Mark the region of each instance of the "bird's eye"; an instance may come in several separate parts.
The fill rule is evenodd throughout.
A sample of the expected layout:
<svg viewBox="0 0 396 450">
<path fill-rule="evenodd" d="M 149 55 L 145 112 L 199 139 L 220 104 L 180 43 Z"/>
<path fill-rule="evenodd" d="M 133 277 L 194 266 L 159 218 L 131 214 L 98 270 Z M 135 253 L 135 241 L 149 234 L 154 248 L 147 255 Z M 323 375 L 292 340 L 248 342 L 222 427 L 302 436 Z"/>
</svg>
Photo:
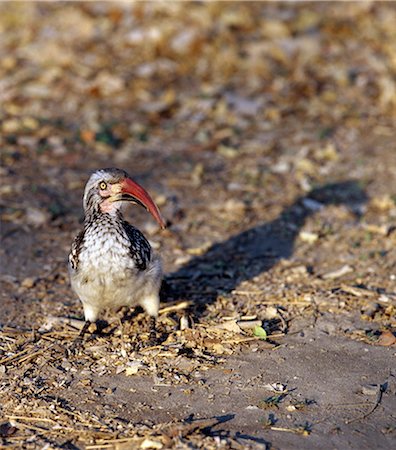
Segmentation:
<svg viewBox="0 0 396 450">
<path fill-rule="evenodd" d="M 107 183 L 103 181 L 101 183 L 100 181 L 99 187 L 102 191 L 103 190 L 107 189 Z"/>
</svg>

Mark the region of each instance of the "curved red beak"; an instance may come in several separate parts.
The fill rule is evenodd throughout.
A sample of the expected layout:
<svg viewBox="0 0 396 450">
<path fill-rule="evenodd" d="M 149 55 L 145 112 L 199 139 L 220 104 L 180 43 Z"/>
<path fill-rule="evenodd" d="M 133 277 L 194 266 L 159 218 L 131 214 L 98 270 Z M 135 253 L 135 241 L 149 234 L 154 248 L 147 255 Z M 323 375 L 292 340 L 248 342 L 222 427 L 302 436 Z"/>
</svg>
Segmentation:
<svg viewBox="0 0 396 450">
<path fill-rule="evenodd" d="M 136 182 L 129 178 L 125 178 L 121 183 L 121 194 L 123 194 L 123 200 L 135 202 L 141 205 L 149 211 L 158 223 L 163 230 L 166 226 L 165 221 L 162 216 L 157 206 L 152 199 L 146 190 Z"/>
</svg>

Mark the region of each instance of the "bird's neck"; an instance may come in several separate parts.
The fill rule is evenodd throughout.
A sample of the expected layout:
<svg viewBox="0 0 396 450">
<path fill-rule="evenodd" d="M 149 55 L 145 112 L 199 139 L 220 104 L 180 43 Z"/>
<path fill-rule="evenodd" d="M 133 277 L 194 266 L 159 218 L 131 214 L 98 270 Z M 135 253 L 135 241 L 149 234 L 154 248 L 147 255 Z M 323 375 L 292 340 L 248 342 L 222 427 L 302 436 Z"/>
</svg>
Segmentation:
<svg viewBox="0 0 396 450">
<path fill-rule="evenodd" d="M 85 217 L 84 222 L 87 224 L 105 221 L 107 222 L 110 221 L 121 222 L 124 220 L 122 212 L 119 209 L 106 212 L 104 212 L 100 209 L 94 210 L 93 209 L 85 212 Z"/>
</svg>

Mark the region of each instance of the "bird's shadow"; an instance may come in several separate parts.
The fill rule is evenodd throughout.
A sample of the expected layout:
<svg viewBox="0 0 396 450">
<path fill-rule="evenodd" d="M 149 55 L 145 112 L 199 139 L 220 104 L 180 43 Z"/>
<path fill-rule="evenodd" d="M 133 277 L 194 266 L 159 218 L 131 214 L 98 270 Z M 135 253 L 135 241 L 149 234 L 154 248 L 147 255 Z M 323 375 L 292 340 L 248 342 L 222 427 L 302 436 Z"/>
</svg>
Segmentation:
<svg viewBox="0 0 396 450">
<path fill-rule="evenodd" d="M 357 181 L 349 180 L 324 185 L 313 189 L 304 196 L 297 198 L 293 204 L 285 208 L 277 218 L 270 222 L 266 222 L 237 234 L 222 242 L 213 244 L 203 255 L 195 257 L 183 266 L 165 277 L 165 281 L 161 297 L 166 301 L 173 301 L 183 299 L 192 301 L 192 312 L 194 319 L 198 320 L 206 312 L 208 304 L 213 303 L 220 294 L 224 295 L 230 293 L 243 281 L 250 280 L 273 267 L 281 259 L 286 259 L 292 256 L 295 246 L 296 239 L 308 218 L 318 210 L 329 205 L 346 205 L 354 214 L 358 221 L 363 207 L 368 197 Z"/>
</svg>

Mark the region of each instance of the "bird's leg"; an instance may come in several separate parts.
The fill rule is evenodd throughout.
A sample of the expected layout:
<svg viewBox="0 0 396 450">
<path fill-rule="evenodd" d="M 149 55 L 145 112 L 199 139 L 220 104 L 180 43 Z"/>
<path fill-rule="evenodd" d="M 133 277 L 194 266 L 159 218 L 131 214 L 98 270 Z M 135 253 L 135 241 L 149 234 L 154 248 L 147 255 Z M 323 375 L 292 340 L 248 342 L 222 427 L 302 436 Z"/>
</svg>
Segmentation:
<svg viewBox="0 0 396 450">
<path fill-rule="evenodd" d="M 121 344 L 121 353 L 123 357 L 125 357 L 127 356 L 127 352 L 125 343 L 124 338 L 124 334 L 123 323 L 121 318 L 118 318 L 120 332 Z"/>
<path fill-rule="evenodd" d="M 151 316 L 149 320 L 149 329 L 150 327 L 149 336 L 149 342 L 153 345 L 157 344 L 157 324 L 156 317 Z"/>
<path fill-rule="evenodd" d="M 150 317 L 149 326 L 150 329 L 149 334 L 149 338 L 148 343 L 150 346 L 154 346 L 158 344 L 158 340 L 157 325 L 156 319 L 158 316 L 159 307 L 159 303 L 160 303 L 158 294 L 153 294 L 143 298 L 139 303 Z"/>
<path fill-rule="evenodd" d="M 91 324 L 92 323 L 88 320 L 86 320 L 83 327 L 82 328 L 77 338 L 78 339 L 83 340 L 84 336 L 88 330 L 88 329 Z"/>
<path fill-rule="evenodd" d="M 77 347 L 78 349 L 81 345 L 83 341 L 84 335 L 86 334 L 91 323 L 90 321 L 86 320 L 83 326 L 78 335 L 74 340 L 70 348 L 70 353 L 72 354 L 76 353 Z"/>
</svg>

